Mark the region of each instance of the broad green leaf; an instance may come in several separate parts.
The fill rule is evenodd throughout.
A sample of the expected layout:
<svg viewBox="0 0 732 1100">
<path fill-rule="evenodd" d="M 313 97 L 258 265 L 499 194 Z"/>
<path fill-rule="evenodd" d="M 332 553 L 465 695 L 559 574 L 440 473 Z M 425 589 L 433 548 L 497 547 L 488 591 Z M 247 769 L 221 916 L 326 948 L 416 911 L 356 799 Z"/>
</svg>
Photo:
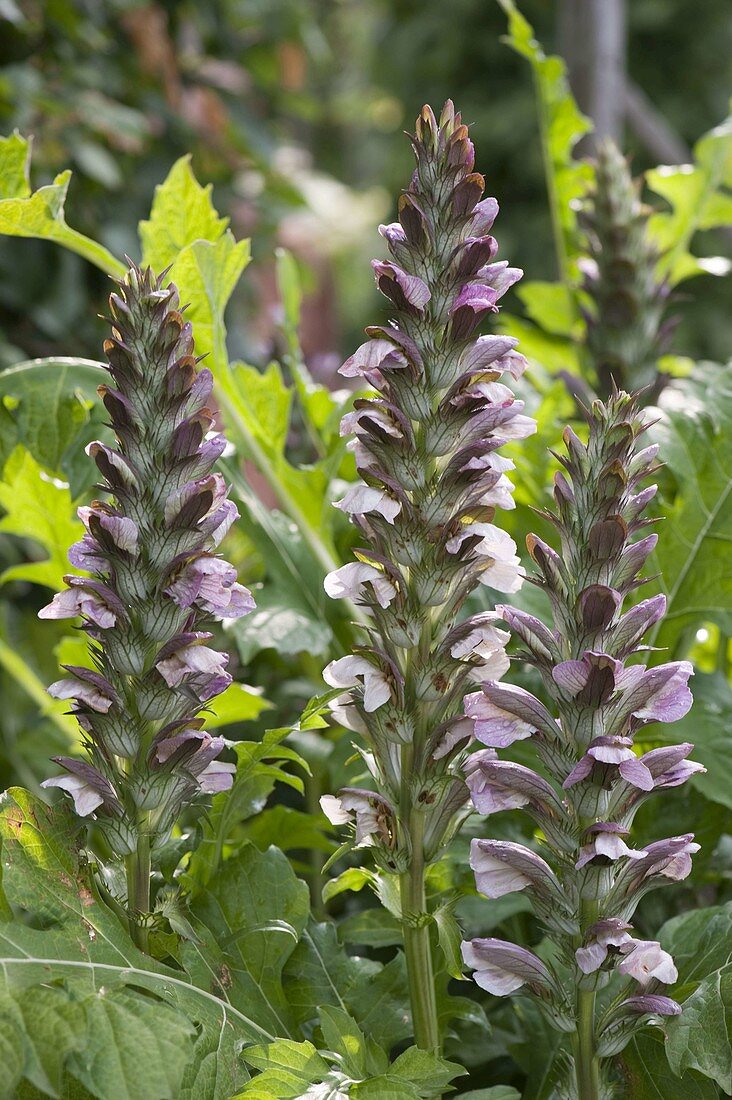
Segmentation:
<svg viewBox="0 0 732 1100">
<path fill-rule="evenodd" d="M 274 847 L 263 853 L 251 845 L 245 845 L 235 857 L 230 858 L 197 895 L 192 905 L 192 916 L 202 925 L 203 949 L 207 958 L 216 946 L 222 954 L 222 963 L 226 968 L 229 997 L 235 1005 L 247 1006 L 245 1010 L 273 1035 L 293 1037 L 294 1024 L 291 1008 L 282 985 L 282 969 L 294 950 L 307 922 L 309 907 L 307 886 L 296 878 L 285 856 Z M 189 958 L 195 949 L 187 944 L 183 947 L 184 958 Z"/>
<path fill-rule="evenodd" d="M 186 318 L 193 326 L 197 354 L 209 356 L 207 364 L 220 382 L 219 372 L 227 368 L 225 314 L 228 301 L 250 259 L 249 240 L 236 242 L 229 230 L 215 241 L 197 240 L 183 248 L 174 261 L 170 271 L 170 279 L 178 287 L 182 304 L 188 304 Z"/>
<path fill-rule="evenodd" d="M 355 1085 L 350 1089 L 348 1095 L 355 1100 L 418 1100 L 420 1094 L 416 1087 L 387 1075 L 383 1075 Z"/>
<path fill-rule="evenodd" d="M 263 373 L 255 368 L 238 362 L 235 366 L 235 382 L 243 398 L 240 406 L 242 415 L 246 420 L 249 430 L 269 453 L 283 455 L 289 426 L 292 391 L 285 385 L 279 364 L 271 362 Z"/>
<path fill-rule="evenodd" d="M 313 617 L 305 606 L 297 607 L 285 601 L 275 583 L 256 593 L 257 606 L 254 611 L 234 624 L 232 629 L 242 662 L 248 665 L 258 653 L 268 649 L 273 649 L 283 656 L 292 656 L 305 652 L 317 658 L 326 655 L 332 642 L 332 631 L 327 622 Z M 304 603 L 299 593 L 297 598 Z"/>
<path fill-rule="evenodd" d="M 14 1096 L 18 1085 L 23 1075 L 26 1061 L 25 1044 L 25 1023 L 18 1006 L 11 997 L 0 991 L 0 1095 L 7 1097 Z"/>
<path fill-rule="evenodd" d="M 688 1071 L 680 1078 L 673 1073 L 666 1058 L 663 1036 L 655 1029 L 641 1032 L 625 1049 L 621 1057 L 625 1094 L 633 1100 L 718 1100 L 719 1093 L 713 1082 L 692 1070 Z"/>
<path fill-rule="evenodd" d="M 43 986 L 23 990 L 14 1000 L 22 1015 L 26 1050 L 25 1077 L 38 1087 L 52 1092 L 60 1090 L 65 1064 L 70 1054 L 82 1051 L 86 1040 L 87 1016 L 85 1003 L 71 998 L 66 991 L 57 987 Z"/>
<path fill-rule="evenodd" d="M 339 1061 L 346 1073 L 357 1080 L 384 1073 L 388 1067 L 388 1057 L 374 1042 L 368 1040 L 351 1015 L 342 1008 L 326 1005 L 321 1007 L 319 1013 L 320 1027 L 326 1049 L 339 1055 Z"/>
<path fill-rule="evenodd" d="M 661 584 L 668 597 L 667 614 L 649 640 L 654 645 L 668 647 L 673 653 L 684 632 L 708 621 L 717 623 L 724 632 L 732 634 L 732 367 L 700 362 L 693 377 L 676 380 L 664 390 L 657 409 L 650 412 L 661 419 L 652 430 L 653 439 L 660 444 L 659 458 L 672 473 L 676 486 L 661 499 L 660 512 L 665 518 L 652 564 L 661 575 Z"/>
<path fill-rule="evenodd" d="M 389 1074 L 403 1078 L 417 1086 L 422 1096 L 441 1096 L 455 1077 L 464 1075 L 466 1071 L 456 1063 L 447 1061 L 431 1052 L 412 1046 L 398 1056 L 389 1069 Z"/>
<path fill-rule="evenodd" d="M 694 701 L 691 711 L 680 721 L 664 729 L 665 736 L 674 743 L 689 740 L 694 744 L 693 759 L 704 765 L 707 771 L 692 778 L 692 783 L 704 796 L 732 809 L 732 689 L 726 677 L 720 673 L 709 674 L 697 673 L 692 682 Z"/>
<path fill-rule="evenodd" d="M 522 302 L 530 319 L 534 322 L 546 333 L 562 337 L 571 337 L 576 333 L 577 322 L 574 299 L 570 291 L 564 284 L 538 281 L 521 282 L 516 291 L 517 295 Z"/>
<path fill-rule="evenodd" d="M 646 173 L 646 181 L 651 190 L 665 199 L 670 205 L 670 211 L 657 213 L 651 219 L 649 228 L 663 253 L 659 264 L 660 272 L 674 285 L 691 276 L 699 274 L 726 274 L 730 267 L 729 260 L 718 257 L 697 258 L 689 250 L 696 231 L 730 225 L 732 211 L 732 115 L 720 125 L 702 137 L 694 146 L 694 164 L 674 167 L 661 166 Z"/>
<path fill-rule="evenodd" d="M 287 852 L 297 849 L 330 853 L 334 850 L 334 843 L 326 834 L 325 827 L 321 822 L 320 815 L 309 814 L 281 804 L 276 804 L 253 817 L 243 827 L 243 834 L 261 850 L 273 845 Z"/>
<path fill-rule="evenodd" d="M 17 787 L 4 795 L 0 817 L 4 885 L 9 903 L 25 911 L 29 920 L 0 923 L 0 968 L 4 989 L 22 1008 L 33 1053 L 26 1067 L 36 1081 L 41 1068 L 53 1073 L 53 1054 L 46 1049 L 50 1033 L 58 1044 L 61 1031 L 49 1027 L 45 999 L 34 1008 L 35 991 L 52 984 L 83 1005 L 87 1030 L 81 1050 L 86 1054 L 72 1054 L 65 1060 L 66 1073 L 93 1095 L 113 1100 L 154 1095 L 192 1100 L 226 1100 L 247 1078 L 237 1054 L 242 1041 L 260 1041 L 271 1036 L 262 1026 L 227 1001 L 221 983 L 211 992 L 214 976 L 209 967 L 199 988 L 185 970 L 168 968 L 138 951 L 115 915 L 97 900 L 86 864 L 81 864 L 76 846 L 81 823 L 64 804 L 54 809 Z M 118 1060 L 112 1064 L 112 1050 L 101 1047 L 101 1034 L 118 1035 Z M 139 1074 L 140 1057 L 158 1062 L 152 1082 Z M 147 1079 L 149 1092 L 141 1092 Z M 159 1026 L 166 1034 L 156 1035 Z"/>
<path fill-rule="evenodd" d="M 19 445 L 6 462 L 0 484 L 0 505 L 7 512 L 0 522 L 0 531 L 33 541 L 41 547 L 45 556 L 43 560 L 9 567 L 0 577 L 0 583 L 15 579 L 27 580 L 59 591 L 63 586 L 63 577 L 70 569 L 67 555 L 69 546 L 83 536 L 83 526 L 76 518 L 72 518 L 72 503 L 68 487 L 42 468 L 28 451 Z"/>
<path fill-rule="evenodd" d="M 367 1037 L 387 1049 L 411 1034 L 405 969 L 401 955 L 385 966 L 371 960 L 350 955 L 338 941 L 335 927 L 331 922 L 316 923 L 311 921 L 302 935 L 300 942 L 285 966 L 284 979 L 288 1001 L 300 1027 L 305 1027 L 316 1018 L 318 1006 L 330 1005 L 349 1013 Z"/>
<path fill-rule="evenodd" d="M 274 1100 L 295 1100 L 306 1095 L 307 1087 L 326 1078 L 330 1072 L 330 1067 L 310 1042 L 297 1042 L 286 1039 L 279 1039 L 272 1043 L 247 1047 L 243 1052 L 243 1057 L 248 1064 L 262 1072 L 238 1094 L 237 1100 L 263 1100 L 270 1097 Z"/>
<path fill-rule="evenodd" d="M 0 373 L 0 399 L 8 421 L 0 439 L 0 464 L 4 462 L 16 443 L 25 446 L 40 465 L 72 482 L 71 490 L 74 497 L 95 480 L 96 467 L 83 451 L 87 443 L 103 434 L 106 414 L 96 392 L 98 385 L 106 380 L 102 363 L 69 357 L 36 359 L 17 364 Z"/>
<path fill-rule="evenodd" d="M 290 730 L 267 731 L 261 741 L 238 741 L 234 747 L 237 757 L 237 769 L 232 789 L 224 794 L 214 796 L 209 812 L 204 820 L 202 837 L 191 857 L 186 878 L 190 889 L 195 892 L 204 887 L 217 872 L 222 861 L 226 845 L 232 843 L 232 833 L 239 824 L 262 809 L 276 782 L 284 782 L 301 790 L 302 782 L 299 778 L 284 771 L 280 762 L 288 761 L 302 767 L 301 758 L 294 750 L 281 744 Z"/>
<path fill-rule="evenodd" d="M 177 1100 L 181 1093 L 182 1078 L 186 1065 L 192 1058 L 195 1032 L 193 1025 L 178 1011 L 137 993 L 122 989 L 100 990 L 84 1002 L 87 1016 L 87 1030 L 83 1050 L 70 1056 L 69 1070 L 93 1094 L 105 1100 L 148 1100 L 152 1096 L 165 1100 Z"/>
<path fill-rule="evenodd" d="M 708 975 L 684 1002 L 682 1014 L 669 1021 L 667 1031 L 666 1053 L 670 1066 L 680 1076 L 686 1069 L 693 1069 L 714 1080 L 727 1095 L 732 1094 L 732 1045 L 730 1038 L 732 1031 L 732 966 L 729 965 Z"/>
<path fill-rule="evenodd" d="M 192 171 L 190 154 L 176 160 L 164 182 L 156 187 L 149 220 L 140 222 L 139 229 L 142 252 L 142 264 L 151 266 L 158 273 L 175 261 L 181 251 L 196 240 L 216 242 L 228 227 L 228 219 L 219 216 L 211 200 L 212 185 L 201 187 Z"/>
<path fill-rule="evenodd" d="M 121 278 L 126 268 L 106 248 L 68 226 L 65 220 L 64 207 L 71 174 L 68 170 L 57 175 L 53 183 L 42 187 L 32 194 L 29 179 L 31 143 L 16 133 L 0 140 L 0 234 L 53 241 L 82 256 L 110 275 Z"/>
<path fill-rule="evenodd" d="M 466 1093 L 461 1093 L 461 1100 L 521 1100 L 521 1096 L 514 1088 L 500 1085 L 483 1089 L 473 1090 Z"/>
<path fill-rule="evenodd" d="M 338 930 L 340 939 L 345 943 L 375 947 L 388 947 L 402 944 L 403 934 L 401 923 L 396 917 L 379 907 L 360 911 L 346 918 L 339 923 Z"/>
<path fill-rule="evenodd" d="M 672 953 L 679 972 L 679 985 L 686 988 L 692 983 L 698 983 L 709 974 L 729 964 L 732 951 L 732 902 L 722 906 L 714 906 L 685 913 L 666 922 L 659 932 L 659 939 L 665 949 Z"/>
<path fill-rule="evenodd" d="M 541 139 L 560 277 L 567 283 L 571 272 L 570 265 L 578 253 L 575 201 L 585 193 L 592 176 L 592 169 L 588 163 L 575 160 L 572 154 L 577 141 L 591 129 L 591 123 L 581 114 L 569 89 L 565 62 L 558 56 L 546 56 L 534 34 L 533 29 L 512 0 L 498 0 L 507 16 L 509 33 L 506 40 L 513 49 L 530 62 L 536 85 Z"/>
</svg>

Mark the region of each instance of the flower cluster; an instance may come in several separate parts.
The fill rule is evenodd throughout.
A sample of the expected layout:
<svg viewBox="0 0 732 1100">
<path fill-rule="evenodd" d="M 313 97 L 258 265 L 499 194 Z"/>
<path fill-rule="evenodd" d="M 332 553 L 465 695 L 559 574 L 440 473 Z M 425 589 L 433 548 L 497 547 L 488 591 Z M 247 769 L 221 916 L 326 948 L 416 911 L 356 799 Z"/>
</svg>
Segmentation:
<svg viewBox="0 0 732 1100">
<path fill-rule="evenodd" d="M 68 587 L 38 614 L 45 619 L 81 618 L 95 668 L 65 666 L 68 676 L 48 688 L 54 698 L 72 700 L 72 710 L 82 728 L 89 759 L 56 758 L 66 773 L 43 783 L 68 791 L 80 816 L 92 815 L 112 851 L 121 857 L 164 842 L 184 803 L 200 792 L 214 793 L 231 787 L 233 765 L 218 760 L 225 741 L 204 731 L 203 707 L 230 684 L 226 655 L 210 647 L 212 618 L 237 618 L 255 607 L 250 592 L 237 582 L 234 568 L 216 554 L 216 547 L 238 515 L 221 475 L 211 470 L 226 446 L 223 436 L 212 431 L 213 417 L 209 404 L 213 380 L 209 370 L 197 370 L 191 328 L 178 309 L 177 288 L 133 266 L 110 300 L 113 331 L 105 346 L 111 383 L 98 389 L 116 436 L 115 448 L 95 441 L 86 449 L 97 465 L 106 497 L 78 510 L 87 533 L 68 553 L 72 565 L 86 574 L 66 577 Z"/>
<path fill-rule="evenodd" d="M 669 298 L 669 285 L 656 274 L 660 252 L 648 233 L 648 222 L 652 211 L 640 201 L 640 182 L 632 178 L 627 162 L 616 146 L 608 139 L 599 149 L 596 167 L 596 187 L 579 212 L 579 223 L 583 231 L 587 253 L 580 262 L 584 276 L 583 288 L 587 297 L 587 349 L 597 374 L 598 392 L 607 396 L 615 385 L 638 390 L 658 383 L 657 360 L 666 348 L 676 325 L 675 318 L 664 318 Z"/>
<path fill-rule="evenodd" d="M 357 838 L 370 842 L 375 858 L 390 871 L 419 873 L 440 849 L 467 800 L 467 789 L 453 762 L 469 734 L 462 699 L 471 681 L 500 677 L 509 666 L 504 650 L 509 637 L 492 611 L 460 619 L 466 597 L 479 583 L 502 594 L 518 591 L 524 577 L 514 542 L 494 521 L 498 510 L 512 508 L 511 462 L 498 453 L 505 441 L 523 438 L 536 429 L 505 381 L 518 378 L 526 366 L 511 337 L 475 334 L 479 325 L 497 312 L 499 299 L 522 273 L 495 258 L 499 247 L 489 232 L 498 211 L 496 200 L 482 197 L 485 179 L 474 171 L 474 150 L 466 128 L 448 101 L 438 122 L 429 106 L 422 110 L 412 140 L 418 166 L 398 203 L 398 222 L 379 227 L 393 259 L 372 261 L 376 284 L 392 305 L 393 318 L 386 326 L 367 328 L 368 339 L 344 364 L 340 373 L 369 385 L 376 395 L 359 399 L 341 423 L 362 479 L 335 505 L 348 514 L 364 539 L 353 560 L 325 578 L 326 592 L 334 598 L 348 597 L 366 609 L 372 623 L 359 650 L 328 665 L 324 674 L 327 684 L 342 690 L 334 711 L 342 725 L 365 735 L 370 750 L 364 754 L 376 790 L 342 792 L 339 805 L 327 800 L 324 808 L 341 824 L 346 810 L 356 815 Z M 424 906 L 412 898 L 406 909 Z"/>
<path fill-rule="evenodd" d="M 653 471 L 657 447 L 638 445 L 644 429 L 635 400 L 622 392 L 591 407 L 587 445 L 568 427 L 564 435 L 567 452 L 555 481 L 556 513 L 544 513 L 560 534 L 561 554 L 535 535 L 528 536 L 529 551 L 540 572 L 536 580 L 552 604 L 553 629 L 534 616 L 506 605 L 497 610 L 523 646 L 521 656 L 539 673 L 549 707 L 522 688 L 489 681 L 466 701 L 476 739 L 485 746 L 469 758 L 465 771 L 476 810 L 485 815 L 522 807 L 544 836 L 539 852 L 514 842 L 476 839 L 470 856 L 479 892 L 490 898 L 526 889 L 569 977 L 566 986 L 552 967 L 521 947 L 493 939 L 477 939 L 463 945 L 464 958 L 481 986 L 500 996 L 520 989 L 538 998 L 557 1026 L 585 1037 L 585 1046 L 575 1052 L 576 1063 L 587 1065 L 622 1049 L 638 1025 L 681 1009 L 661 991 L 677 979 L 673 961 L 658 943 L 634 938 L 631 921 L 641 898 L 651 889 L 687 877 L 697 845 L 689 834 L 634 847 L 630 835 L 636 811 L 653 793 L 677 787 L 703 768 L 687 759 L 692 746 L 684 743 L 638 754 L 633 742 L 651 722 L 674 722 L 689 711 L 691 663 L 679 661 L 648 667 L 638 659 L 644 634 L 665 614 L 665 597 L 658 594 L 624 610 L 625 598 L 643 583 L 639 575 L 658 538 L 643 533 L 643 512 L 656 487 L 640 488 L 640 481 Z M 599 1020 L 595 1019 L 594 993 L 609 981 L 613 971 L 635 982 L 636 988 L 623 990 Z M 531 737 L 540 771 L 498 757 L 496 751 Z"/>
</svg>

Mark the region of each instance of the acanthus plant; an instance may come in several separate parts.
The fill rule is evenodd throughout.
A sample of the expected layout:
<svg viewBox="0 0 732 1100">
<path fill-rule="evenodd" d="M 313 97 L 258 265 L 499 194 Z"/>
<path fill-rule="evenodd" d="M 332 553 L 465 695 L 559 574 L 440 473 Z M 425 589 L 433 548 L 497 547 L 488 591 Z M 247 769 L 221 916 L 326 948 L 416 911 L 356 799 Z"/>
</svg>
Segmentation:
<svg viewBox="0 0 732 1100">
<path fill-rule="evenodd" d="M 48 688 L 54 698 L 72 700 L 72 710 L 83 731 L 88 760 L 57 757 L 65 773 L 45 781 L 44 787 L 58 787 L 71 795 L 78 815 L 93 822 L 114 858 L 125 862 L 127 890 L 125 904 L 133 939 L 147 949 L 151 902 L 151 861 L 167 839 L 184 806 L 195 796 L 228 790 L 235 766 L 220 760 L 224 739 L 206 733 L 203 711 L 231 682 L 227 655 L 209 646 L 211 620 L 243 616 L 255 607 L 250 592 L 237 581 L 235 570 L 215 550 L 238 514 L 221 475 L 211 471 L 226 446 L 223 434 L 212 431 L 214 419 L 209 403 L 214 382 L 210 370 L 197 370 L 191 326 L 180 312 L 176 287 L 133 266 L 110 298 L 112 337 L 104 343 L 112 384 L 98 388 L 117 440 L 114 448 L 93 441 L 87 449 L 100 471 L 105 498 L 78 510 L 87 532 L 68 554 L 72 565 L 86 573 L 65 578 L 69 587 L 38 613 L 45 619 L 81 618 L 94 667 L 65 666 L 68 676 Z"/>
<path fill-rule="evenodd" d="M 372 261 L 376 283 L 393 307 L 388 325 L 366 329 L 369 339 L 340 368 L 345 377 L 362 379 L 377 395 L 360 399 L 342 421 L 361 479 L 336 506 L 347 512 L 363 538 L 355 559 L 326 577 L 325 589 L 333 598 L 351 598 L 370 613 L 363 645 L 325 668 L 325 682 L 342 692 L 333 708 L 342 725 L 364 736 L 367 748 L 363 753 L 373 787 L 345 789 L 322 800 L 325 813 L 339 826 L 355 819 L 355 837 L 384 871 L 400 876 L 401 914 L 416 1043 L 436 1052 L 440 1041 L 425 873 L 467 813 L 468 790 L 457 765 L 473 726 L 464 713 L 463 698 L 478 679 L 498 679 L 508 668 L 505 646 L 509 637 L 492 611 L 465 617 L 464 601 L 479 584 L 504 595 L 518 591 L 524 576 L 513 539 L 494 522 L 499 509 L 513 508 L 510 461 L 499 454 L 502 444 L 529 436 L 536 428 L 504 379 L 518 379 L 526 366 L 511 337 L 475 334 L 479 325 L 497 312 L 499 299 L 523 274 L 495 258 L 499 247 L 489 232 L 499 208 L 494 198 L 482 198 L 485 180 L 474 169 L 474 149 L 465 126 L 448 101 L 438 121 L 429 106 L 422 109 L 412 141 L 418 167 L 398 202 L 398 222 L 380 227 L 393 259 Z"/>
<path fill-rule="evenodd" d="M 478 984 L 497 996 L 518 992 L 534 998 L 556 1028 L 572 1036 L 577 1095 L 582 1100 L 598 1100 L 608 1086 L 604 1061 L 621 1052 L 639 1028 L 681 1011 L 664 990 L 678 977 L 672 957 L 656 942 L 635 937 L 632 922 L 638 904 L 650 890 L 687 877 L 697 845 L 690 833 L 634 847 L 631 833 L 637 809 L 653 794 L 677 787 L 703 767 L 687 759 L 693 746 L 684 743 L 639 753 L 634 743 L 651 723 L 678 721 L 690 709 L 692 664 L 681 660 L 647 667 L 642 658 L 644 634 L 665 615 L 666 598 L 660 593 L 624 609 L 626 598 L 644 583 L 639 575 L 658 538 L 644 533 L 644 511 L 656 490 L 639 484 L 653 470 L 658 447 L 639 444 L 645 428 L 636 399 L 618 391 L 605 404 L 597 400 L 588 413 L 589 437 L 585 445 L 569 427 L 563 433 L 567 451 L 555 480 L 556 513 L 543 513 L 560 534 L 561 553 L 533 534 L 526 542 L 540 573 L 535 580 L 552 604 L 552 625 L 511 606 L 497 608 L 506 624 L 523 645 L 519 656 L 539 673 L 549 707 L 523 688 L 488 680 L 467 702 L 477 740 L 486 746 L 469 757 L 465 770 L 475 809 L 485 816 L 521 807 L 536 823 L 536 847 L 489 839 L 474 839 L 470 853 L 478 891 L 490 899 L 525 889 L 554 951 L 544 960 L 525 948 L 496 938 L 476 939 L 463 944 L 463 955 Z M 529 737 L 536 753 L 537 771 L 497 754 Z"/>
<path fill-rule="evenodd" d="M 666 316 L 670 294 L 669 282 L 657 274 L 660 252 L 648 229 L 653 210 L 641 202 L 641 180 L 633 180 L 627 161 L 615 144 L 608 139 L 598 149 L 594 187 L 578 211 L 578 222 L 583 234 L 586 254 L 579 262 L 582 271 L 586 327 L 586 352 L 595 374 L 599 393 L 607 397 L 616 385 L 625 389 L 644 390 L 646 401 L 661 388 L 663 376 L 658 374 L 658 360 L 668 346 L 678 319 Z"/>
</svg>

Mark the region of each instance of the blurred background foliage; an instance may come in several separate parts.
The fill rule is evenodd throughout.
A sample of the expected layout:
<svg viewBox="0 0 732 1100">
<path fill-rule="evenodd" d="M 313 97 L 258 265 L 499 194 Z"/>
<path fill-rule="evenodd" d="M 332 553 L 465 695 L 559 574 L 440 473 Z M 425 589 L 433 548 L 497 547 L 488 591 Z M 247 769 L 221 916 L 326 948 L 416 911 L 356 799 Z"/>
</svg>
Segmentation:
<svg viewBox="0 0 732 1100">
<path fill-rule="evenodd" d="M 209 3 L 138 3 L 115 0 L 3 0 L 0 6 L 0 130 L 34 134 L 34 175 L 41 184 L 69 166 L 75 173 L 67 210 L 69 222 L 119 255 L 135 253 L 134 226 L 149 210 L 153 190 L 179 156 L 190 151 L 197 178 L 215 183 L 218 210 L 230 216 L 236 237 L 251 236 L 255 266 L 231 305 L 229 331 L 233 353 L 264 364 L 276 346 L 276 301 L 271 259 L 274 240 L 292 249 L 308 270 L 309 290 L 301 332 L 305 356 L 316 374 L 327 378 L 378 307 L 364 264 L 377 246 L 376 223 L 388 219 L 408 162 L 400 131 L 410 128 L 421 103 L 454 98 L 473 130 L 488 188 L 501 201 L 500 247 L 532 280 L 553 278 L 555 271 L 532 83 L 523 60 L 500 42 L 507 23 L 497 3 L 469 0 L 219 0 Z M 725 0 L 634 0 L 628 7 L 628 72 L 667 123 L 683 150 L 726 115 L 732 33 Z M 97 356 L 101 328 L 93 321 L 105 280 L 80 260 L 48 244 L 5 241 L 0 256 L 0 362 L 61 353 Z M 693 358 L 720 358 L 729 346 L 730 321 L 719 308 L 724 290 L 705 277 L 679 306 L 683 318 L 675 350 Z M 561 49 L 561 2 L 528 0 L 522 8 L 548 53 Z M 629 131 L 625 143 L 638 173 L 660 160 Z"/>
</svg>

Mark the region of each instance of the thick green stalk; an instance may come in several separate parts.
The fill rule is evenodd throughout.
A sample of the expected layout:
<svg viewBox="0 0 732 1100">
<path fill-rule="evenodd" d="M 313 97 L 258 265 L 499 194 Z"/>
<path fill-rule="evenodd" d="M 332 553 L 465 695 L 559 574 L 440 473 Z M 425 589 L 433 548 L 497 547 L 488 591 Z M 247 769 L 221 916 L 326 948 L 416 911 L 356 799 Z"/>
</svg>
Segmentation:
<svg viewBox="0 0 732 1100">
<path fill-rule="evenodd" d="M 596 991 L 578 990 L 576 996 L 576 1010 L 577 1028 L 574 1046 L 576 1079 L 579 1100 L 600 1100 L 600 1087 L 599 1060 L 596 1053 L 596 1024 L 595 1020 L 596 1000 Z M 598 918 L 599 906 L 596 899 L 588 899 L 581 902 L 580 913 L 580 926 L 584 929 L 591 926 Z M 590 825 L 592 819 L 588 818 L 584 821 L 584 828 Z"/>
<path fill-rule="evenodd" d="M 434 969 L 430 939 L 430 922 L 426 901 L 424 848 L 423 844 L 424 820 L 421 811 L 402 806 L 402 816 L 408 828 L 412 847 L 410 866 L 401 876 L 400 882 L 403 934 L 415 1040 L 417 1047 L 439 1054 L 440 1042 L 435 989 Z M 408 789 L 411 770 L 411 745 L 402 749 L 403 787 Z"/>
<path fill-rule="evenodd" d="M 578 1095 L 579 1100 L 599 1100 L 600 1094 L 599 1061 L 596 1054 L 595 1035 L 595 1007 L 596 995 L 594 991 L 577 991 L 577 1034 L 575 1046 L 575 1066 Z"/>
<path fill-rule="evenodd" d="M 126 868 L 130 933 L 137 946 L 143 951 L 148 952 L 148 929 L 145 922 L 150 910 L 150 886 L 151 866 L 150 837 L 147 831 L 138 834 L 137 849 L 126 857 Z"/>
</svg>

